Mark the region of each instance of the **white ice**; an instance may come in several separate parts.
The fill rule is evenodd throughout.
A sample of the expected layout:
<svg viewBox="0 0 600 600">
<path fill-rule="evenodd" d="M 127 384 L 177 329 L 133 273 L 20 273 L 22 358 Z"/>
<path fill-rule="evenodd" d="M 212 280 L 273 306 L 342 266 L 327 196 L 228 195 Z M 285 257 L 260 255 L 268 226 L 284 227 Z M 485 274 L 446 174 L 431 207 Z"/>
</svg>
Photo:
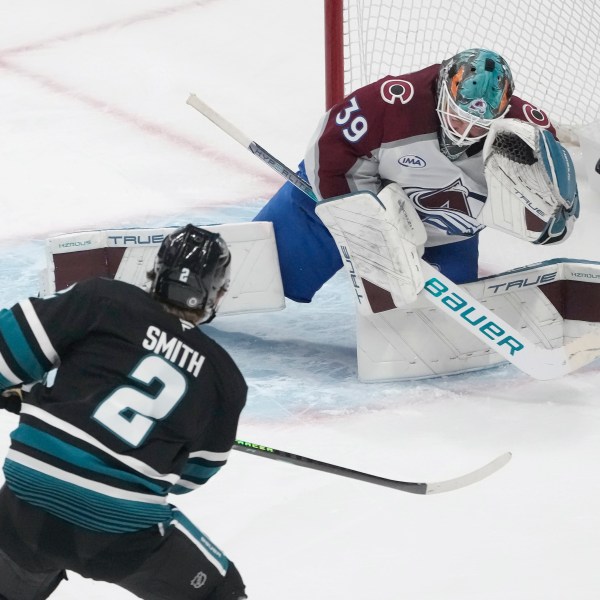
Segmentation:
<svg viewBox="0 0 600 600">
<path fill-rule="evenodd" d="M 408 597 L 423 600 L 596 600 L 600 586 L 600 414 L 598 362 L 558 381 L 536 382 L 509 365 L 479 373 L 409 383 L 369 384 L 357 383 L 352 295 L 342 272 L 321 290 L 312 305 L 293 304 L 279 313 L 221 318 L 208 331 L 233 354 L 249 381 L 250 395 L 239 429 L 239 438 L 388 477 L 414 481 L 446 479 L 471 470 L 509 449 L 514 455 L 508 466 L 480 484 L 444 495 L 416 496 L 234 452 L 227 466 L 203 489 L 176 502 L 237 563 L 253 600 L 397 600 Z M 0 241 L 0 306 L 7 306 L 38 291 L 38 273 L 44 266 L 44 240 L 50 235 L 84 229 L 248 221 L 282 182 L 273 172 L 184 103 L 190 92 L 196 93 L 287 165 L 295 167 L 324 108 L 322 0 L 106 0 L 0 1 L 0 198 L 4 217 Z M 555 248 L 536 248 L 488 231 L 482 235 L 482 275 L 556 256 L 599 260 L 600 197 L 591 194 L 582 178 L 583 211 L 573 239 Z M 52 597 L 62 600 L 134 598 L 115 586 L 83 579 L 73 574 Z M 0 453 L 5 452 L 16 418 L 0 414 Z"/>
</svg>

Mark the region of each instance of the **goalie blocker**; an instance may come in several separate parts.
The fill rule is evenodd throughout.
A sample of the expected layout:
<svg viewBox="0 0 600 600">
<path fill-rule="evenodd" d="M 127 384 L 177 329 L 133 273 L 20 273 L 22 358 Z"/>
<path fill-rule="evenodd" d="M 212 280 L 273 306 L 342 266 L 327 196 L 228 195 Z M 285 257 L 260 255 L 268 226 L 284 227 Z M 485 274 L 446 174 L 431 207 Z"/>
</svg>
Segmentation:
<svg viewBox="0 0 600 600">
<path fill-rule="evenodd" d="M 376 196 L 367 192 L 319 202 L 315 210 L 334 238 L 346 267 L 350 273 L 360 312 L 369 314 L 412 303 L 423 288 L 424 282 L 420 258 L 423 254 L 427 234 L 415 208 L 398 183 L 391 183 Z"/>
<path fill-rule="evenodd" d="M 492 124 L 483 149 L 484 171 L 488 189 L 488 197 L 479 218 L 481 223 L 535 244 L 547 244 L 563 241 L 570 235 L 574 221 L 579 217 L 579 199 L 574 166 L 568 151 L 546 130 L 527 122 L 514 119 L 499 119 Z"/>
</svg>

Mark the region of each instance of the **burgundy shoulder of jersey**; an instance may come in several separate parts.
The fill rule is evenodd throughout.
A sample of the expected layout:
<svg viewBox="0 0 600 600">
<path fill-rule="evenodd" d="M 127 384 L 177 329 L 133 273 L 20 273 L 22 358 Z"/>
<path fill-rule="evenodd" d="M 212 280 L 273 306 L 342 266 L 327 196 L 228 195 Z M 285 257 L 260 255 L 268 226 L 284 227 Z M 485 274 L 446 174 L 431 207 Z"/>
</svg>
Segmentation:
<svg viewBox="0 0 600 600">
<path fill-rule="evenodd" d="M 354 146 L 354 155 L 366 155 L 383 144 L 424 134 L 437 132 L 439 125 L 436 110 L 436 83 L 440 65 L 433 65 L 419 71 L 400 76 L 390 75 L 358 89 L 332 108 L 322 138 L 337 139 L 342 142 Z"/>
<path fill-rule="evenodd" d="M 381 142 L 386 143 L 425 134 L 436 133 L 439 128 L 439 121 L 436 110 L 437 106 L 437 79 L 440 66 L 436 64 L 414 72 L 398 76 L 388 76 L 376 82 L 378 95 L 379 109 L 383 114 L 384 128 Z"/>
<path fill-rule="evenodd" d="M 368 103 L 368 111 L 377 132 L 379 128 L 379 139 L 381 143 L 387 143 L 437 131 L 439 127 L 439 122 L 436 111 L 436 90 L 439 65 L 433 65 L 422 70 L 402 75 L 389 75 L 363 88 L 369 93 L 362 102 Z"/>
<path fill-rule="evenodd" d="M 544 111 L 533 104 L 514 95 L 510 99 L 510 107 L 506 117 L 509 118 L 514 118 L 532 123 L 533 124 L 549 130 L 556 138 L 556 130 L 547 114 Z"/>
</svg>

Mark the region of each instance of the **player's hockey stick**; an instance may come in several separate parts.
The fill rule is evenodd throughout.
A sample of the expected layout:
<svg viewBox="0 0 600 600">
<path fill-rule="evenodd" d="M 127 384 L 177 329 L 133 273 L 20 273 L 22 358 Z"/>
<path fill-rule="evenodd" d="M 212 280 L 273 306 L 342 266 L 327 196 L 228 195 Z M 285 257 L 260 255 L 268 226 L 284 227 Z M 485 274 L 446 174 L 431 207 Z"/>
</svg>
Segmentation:
<svg viewBox="0 0 600 600">
<path fill-rule="evenodd" d="M 540 348 L 497 315 L 486 308 L 459 286 L 451 281 L 425 262 L 421 261 L 423 272 L 426 278 L 425 287 L 422 293 L 432 303 L 487 345 L 521 370 L 536 379 L 547 380 L 561 377 L 588 364 L 600 356 L 600 328 L 557 348 Z M 270 166 L 315 201 L 315 195 L 308 183 L 249 138 L 195 95 L 191 94 L 187 100 L 188 104 L 203 114 L 230 136 Z"/>
<path fill-rule="evenodd" d="M 462 488 L 475 483 L 493 474 L 509 462 L 512 456 L 510 452 L 501 455 L 487 464 L 471 472 L 455 478 L 443 481 L 426 483 L 410 482 L 389 479 L 313 459 L 268 447 L 240 440 L 236 440 L 233 446 L 236 450 L 303 467 L 353 479 L 402 491 L 416 494 L 427 495 L 446 492 Z"/>
</svg>

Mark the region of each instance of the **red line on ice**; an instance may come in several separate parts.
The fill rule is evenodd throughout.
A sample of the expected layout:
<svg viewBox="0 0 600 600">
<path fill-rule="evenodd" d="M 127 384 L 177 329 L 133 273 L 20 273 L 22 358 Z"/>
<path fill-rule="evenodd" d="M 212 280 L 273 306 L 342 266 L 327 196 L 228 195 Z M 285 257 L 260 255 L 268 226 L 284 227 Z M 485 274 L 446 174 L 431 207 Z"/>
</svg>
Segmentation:
<svg viewBox="0 0 600 600">
<path fill-rule="evenodd" d="M 34 51 L 46 46 L 59 42 L 64 42 L 130 26 L 136 24 L 163 18 L 203 6 L 213 2 L 216 0 L 196 0 L 177 6 L 153 10 L 148 12 L 121 19 L 53 37 L 23 45 L 5 49 L 0 49 L 0 57 L 12 54 Z"/>
<path fill-rule="evenodd" d="M 33 81 L 44 88 L 56 94 L 70 98 L 96 111 L 132 126 L 143 132 L 163 139 L 173 144 L 197 153 L 214 161 L 255 177 L 264 185 L 265 189 L 256 190 L 256 196 L 269 194 L 281 179 L 273 175 L 267 175 L 253 169 L 249 170 L 248 166 L 230 156 L 215 150 L 209 146 L 171 131 L 161 125 L 74 89 L 48 76 L 29 70 L 9 59 L 10 55 L 37 50 L 57 42 L 64 42 L 152 20 L 166 17 L 205 5 L 214 0 L 197 0 L 176 7 L 160 9 L 139 15 L 58 36 L 45 40 L 0 51 L 0 67 L 6 70 Z"/>
</svg>

